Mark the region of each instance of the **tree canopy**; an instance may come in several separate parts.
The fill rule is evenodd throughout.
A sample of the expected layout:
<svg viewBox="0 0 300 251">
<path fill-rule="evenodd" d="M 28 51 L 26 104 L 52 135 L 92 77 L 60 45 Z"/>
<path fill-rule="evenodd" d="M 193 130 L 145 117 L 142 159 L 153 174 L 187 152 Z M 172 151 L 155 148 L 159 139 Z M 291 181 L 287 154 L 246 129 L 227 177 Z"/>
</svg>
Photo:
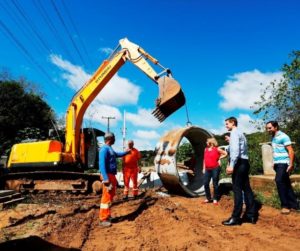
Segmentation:
<svg viewBox="0 0 300 251">
<path fill-rule="evenodd" d="M 31 88 L 29 84 L 22 81 L 9 80 L 5 79 L 0 80 L 0 98 L 1 102 L 0 111 L 0 155 L 8 151 L 14 143 L 17 143 L 26 138 L 33 137 L 40 139 L 48 135 L 48 131 L 52 126 L 52 122 L 54 119 L 54 114 L 50 107 L 43 99 L 41 95 L 36 93 L 33 88 Z"/>
<path fill-rule="evenodd" d="M 291 140 L 296 142 L 295 148 L 296 150 L 296 157 L 299 156 L 300 151 L 297 142 L 300 136 L 300 51 L 293 51 L 290 55 L 290 62 L 283 65 L 282 69 L 283 77 L 279 82 L 274 81 L 269 84 L 262 95 L 261 94 L 260 100 L 255 103 L 258 107 L 254 114 L 261 116 L 265 123 L 271 120 L 275 120 L 279 122 L 280 126 L 291 138 Z"/>
</svg>

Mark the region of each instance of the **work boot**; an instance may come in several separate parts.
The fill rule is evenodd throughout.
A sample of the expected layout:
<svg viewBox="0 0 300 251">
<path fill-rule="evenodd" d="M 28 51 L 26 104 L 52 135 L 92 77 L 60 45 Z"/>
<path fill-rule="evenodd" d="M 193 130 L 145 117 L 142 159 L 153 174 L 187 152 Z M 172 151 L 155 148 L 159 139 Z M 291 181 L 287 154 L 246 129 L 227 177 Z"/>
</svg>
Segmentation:
<svg viewBox="0 0 300 251">
<path fill-rule="evenodd" d="M 99 225 L 102 227 L 110 227 L 112 225 L 110 221 L 106 220 L 107 221 L 100 221 Z"/>
<path fill-rule="evenodd" d="M 110 216 L 108 219 L 108 221 L 112 223 L 116 222 L 117 218 L 115 217 Z"/>
<path fill-rule="evenodd" d="M 285 215 L 289 214 L 291 210 L 287 208 L 282 208 L 281 210 L 281 214 L 285 214 Z"/>
</svg>

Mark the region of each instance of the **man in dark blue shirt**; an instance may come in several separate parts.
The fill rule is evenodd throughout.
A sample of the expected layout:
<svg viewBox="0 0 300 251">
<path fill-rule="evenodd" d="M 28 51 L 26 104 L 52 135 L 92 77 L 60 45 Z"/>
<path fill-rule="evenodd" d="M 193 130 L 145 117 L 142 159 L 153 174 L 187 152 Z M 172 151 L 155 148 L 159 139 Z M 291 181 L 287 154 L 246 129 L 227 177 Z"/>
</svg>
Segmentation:
<svg viewBox="0 0 300 251">
<path fill-rule="evenodd" d="M 110 220 L 111 216 L 111 205 L 116 192 L 117 181 L 115 176 L 117 173 L 117 162 L 116 158 L 125 156 L 127 154 L 131 151 L 117 153 L 113 150 L 112 146 L 115 142 L 115 137 L 113 133 L 107 132 L 104 137 L 105 145 L 101 147 L 99 156 L 100 164 L 100 171 L 102 179 L 103 188 L 102 193 L 99 216 L 100 220 L 100 225 L 103 227 L 111 227 L 111 222 Z"/>
</svg>

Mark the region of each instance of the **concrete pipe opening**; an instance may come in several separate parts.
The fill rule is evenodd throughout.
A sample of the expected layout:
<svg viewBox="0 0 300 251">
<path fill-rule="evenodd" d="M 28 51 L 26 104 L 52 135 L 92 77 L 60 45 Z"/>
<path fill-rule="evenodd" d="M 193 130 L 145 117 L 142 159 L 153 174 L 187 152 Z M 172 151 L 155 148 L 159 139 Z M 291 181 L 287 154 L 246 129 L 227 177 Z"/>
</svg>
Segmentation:
<svg viewBox="0 0 300 251">
<path fill-rule="evenodd" d="M 206 139 L 214 136 L 207 131 L 199 127 L 193 126 L 170 131 L 160 139 L 156 147 L 155 168 L 164 186 L 170 193 L 183 195 L 193 197 L 197 197 L 204 194 L 203 158 L 204 150 L 206 146 Z M 186 140 L 190 143 L 193 150 L 192 156 L 184 162 L 177 162 L 177 158 L 176 155 L 181 142 Z"/>
</svg>

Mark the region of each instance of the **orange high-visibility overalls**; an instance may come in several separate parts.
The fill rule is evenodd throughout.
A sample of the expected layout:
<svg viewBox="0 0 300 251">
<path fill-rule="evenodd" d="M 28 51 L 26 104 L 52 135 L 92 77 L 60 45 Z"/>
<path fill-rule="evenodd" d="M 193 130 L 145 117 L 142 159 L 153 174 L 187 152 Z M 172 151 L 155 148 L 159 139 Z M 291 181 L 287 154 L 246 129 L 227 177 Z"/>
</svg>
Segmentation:
<svg viewBox="0 0 300 251">
<path fill-rule="evenodd" d="M 129 191 L 129 187 L 130 179 L 132 180 L 133 184 L 133 196 L 138 196 L 137 179 L 139 170 L 138 163 L 138 162 L 141 157 L 140 153 L 136 148 L 132 148 L 131 151 L 131 153 L 123 157 L 123 167 L 124 187 L 124 195 L 127 196 L 128 196 Z"/>
<path fill-rule="evenodd" d="M 113 174 L 108 173 L 109 182 L 110 182 L 112 186 L 110 190 L 103 184 L 102 194 L 100 206 L 100 210 L 99 215 L 100 221 L 108 221 L 111 216 L 111 205 L 116 192 L 117 181 L 115 175 Z"/>
</svg>

